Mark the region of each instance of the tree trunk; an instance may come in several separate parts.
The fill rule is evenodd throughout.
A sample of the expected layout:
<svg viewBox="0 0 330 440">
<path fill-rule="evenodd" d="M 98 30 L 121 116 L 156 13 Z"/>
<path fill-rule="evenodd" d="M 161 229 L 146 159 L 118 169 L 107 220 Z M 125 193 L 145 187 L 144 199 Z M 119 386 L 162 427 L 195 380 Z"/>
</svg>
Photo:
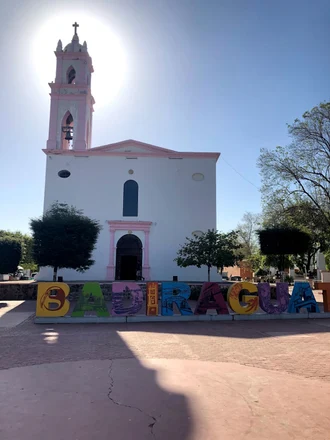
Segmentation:
<svg viewBox="0 0 330 440">
<path fill-rule="evenodd" d="M 57 280 L 57 275 L 58 267 L 56 266 L 52 269 L 54 269 L 53 274 L 53 282 L 56 282 Z"/>
<path fill-rule="evenodd" d="M 308 252 L 307 255 L 307 263 L 306 272 L 309 273 L 312 259 L 312 255 L 311 252 Z"/>
<path fill-rule="evenodd" d="M 210 282 L 210 266 L 208 266 L 208 282 Z"/>
</svg>

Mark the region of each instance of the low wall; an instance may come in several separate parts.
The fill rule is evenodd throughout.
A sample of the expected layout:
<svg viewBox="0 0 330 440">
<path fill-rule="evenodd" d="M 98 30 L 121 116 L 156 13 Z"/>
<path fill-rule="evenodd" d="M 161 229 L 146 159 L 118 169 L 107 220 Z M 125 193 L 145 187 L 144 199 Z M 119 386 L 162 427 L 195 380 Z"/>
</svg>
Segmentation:
<svg viewBox="0 0 330 440">
<path fill-rule="evenodd" d="M 36 300 L 37 296 L 38 282 L 25 283 L 23 282 L 2 282 L 0 285 L 0 301 L 5 300 Z M 70 288 L 70 293 L 68 297 L 69 301 L 77 301 L 83 289 L 84 283 L 72 283 L 66 282 Z M 112 283 L 100 283 L 101 289 L 105 299 L 105 301 L 112 301 Z M 200 285 L 192 287 L 192 295 L 196 290 L 196 296 L 198 297 L 201 289 L 202 283 Z M 146 283 L 137 283 L 141 288 L 143 294 L 144 300 L 146 293 Z M 131 293 L 128 293 L 127 296 L 129 298 Z"/>
<path fill-rule="evenodd" d="M 29 283 L 25 282 L 0 282 L 0 300 L 37 300 L 37 290 L 38 282 L 33 282 Z M 84 283 L 67 283 L 70 288 L 70 293 L 68 297 L 69 301 L 76 301 L 82 291 Z M 190 300 L 198 300 L 203 283 L 187 283 L 191 288 L 191 293 Z M 101 289 L 106 301 L 111 301 L 112 297 L 112 283 L 100 283 Z M 234 283 L 228 282 L 222 282 L 220 284 L 223 296 L 226 301 L 226 294 L 229 286 Z M 141 289 L 145 300 L 146 288 L 146 283 L 136 283 L 141 286 Z M 271 286 L 271 298 L 276 299 L 276 290 L 275 286 Z M 161 283 L 159 292 L 161 297 Z"/>
<path fill-rule="evenodd" d="M 37 296 L 38 282 L 26 283 L 22 283 L 4 282 L 0 284 L 0 300 L 36 300 Z M 70 293 L 68 298 L 71 302 L 77 300 L 79 296 L 83 289 L 84 283 L 67 283 L 70 288 Z M 112 293 L 112 284 L 108 283 L 100 284 L 106 301 L 111 301 Z"/>
<path fill-rule="evenodd" d="M 5 300 L 37 300 L 37 283 L 31 282 L 33 283 L 13 282 L 0 282 L 0 301 Z"/>
</svg>

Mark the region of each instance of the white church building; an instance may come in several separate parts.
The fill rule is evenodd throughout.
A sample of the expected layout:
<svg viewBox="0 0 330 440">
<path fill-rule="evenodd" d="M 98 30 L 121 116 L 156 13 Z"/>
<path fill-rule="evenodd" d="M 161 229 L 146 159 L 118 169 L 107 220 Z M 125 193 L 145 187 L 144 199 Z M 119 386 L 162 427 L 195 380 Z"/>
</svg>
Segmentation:
<svg viewBox="0 0 330 440">
<path fill-rule="evenodd" d="M 98 220 L 102 228 L 93 254 L 94 264 L 85 274 L 67 269 L 59 270 L 58 276 L 63 276 L 64 281 L 81 280 L 111 281 L 116 280 L 134 280 L 140 272 L 145 280 L 170 281 L 176 275 L 179 281 L 207 281 L 207 267 L 179 268 L 174 260 L 180 247 L 187 238 L 216 227 L 216 164 L 220 154 L 203 152 L 178 152 L 131 139 L 91 148 L 93 107 L 94 101 L 91 88 L 93 67 L 86 43 L 80 44 L 75 23 L 75 32 L 71 42 L 63 48 L 59 40 L 55 53 L 57 62 L 55 82 L 50 83 L 51 93 L 49 136 L 45 152 L 47 158 L 44 206 L 45 211 L 56 201 L 74 206 L 91 218 Z M 38 280 L 52 280 L 52 268 L 41 268 Z M 212 274 L 213 280 L 221 280 L 214 269 Z"/>
</svg>

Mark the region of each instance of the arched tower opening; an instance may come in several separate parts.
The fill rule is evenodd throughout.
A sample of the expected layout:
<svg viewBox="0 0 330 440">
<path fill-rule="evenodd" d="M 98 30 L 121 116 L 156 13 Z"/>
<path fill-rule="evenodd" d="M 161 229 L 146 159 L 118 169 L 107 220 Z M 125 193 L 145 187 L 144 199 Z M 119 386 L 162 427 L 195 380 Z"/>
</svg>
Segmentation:
<svg viewBox="0 0 330 440">
<path fill-rule="evenodd" d="M 76 82 L 76 72 L 72 65 L 70 66 L 67 72 L 67 80 L 68 84 L 75 84 Z"/>
<path fill-rule="evenodd" d="M 70 112 L 68 111 L 67 111 L 64 116 L 62 120 L 62 140 L 61 147 L 63 150 L 67 150 L 72 148 L 73 141 L 74 127 L 74 123 L 73 118 Z"/>
</svg>

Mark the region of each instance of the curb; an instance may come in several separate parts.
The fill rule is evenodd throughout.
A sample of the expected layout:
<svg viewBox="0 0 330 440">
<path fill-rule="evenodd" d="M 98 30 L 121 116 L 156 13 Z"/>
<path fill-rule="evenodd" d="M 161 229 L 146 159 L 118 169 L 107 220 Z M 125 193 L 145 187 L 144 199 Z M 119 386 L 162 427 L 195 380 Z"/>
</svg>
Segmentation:
<svg viewBox="0 0 330 440">
<path fill-rule="evenodd" d="M 95 316 L 74 318 L 70 316 L 64 317 L 34 317 L 34 324 L 104 324 L 144 322 L 178 322 L 223 321 L 257 321 L 280 320 L 315 319 L 330 319 L 330 312 L 326 312 L 324 313 L 301 313 L 293 314 L 289 313 L 275 314 L 256 313 L 251 315 L 240 315 L 236 314 L 220 315 L 191 315 L 183 316 L 179 315 L 167 316 L 148 316 L 144 315 L 126 316 L 120 317 L 116 316 L 112 317 L 99 317 Z"/>
</svg>

